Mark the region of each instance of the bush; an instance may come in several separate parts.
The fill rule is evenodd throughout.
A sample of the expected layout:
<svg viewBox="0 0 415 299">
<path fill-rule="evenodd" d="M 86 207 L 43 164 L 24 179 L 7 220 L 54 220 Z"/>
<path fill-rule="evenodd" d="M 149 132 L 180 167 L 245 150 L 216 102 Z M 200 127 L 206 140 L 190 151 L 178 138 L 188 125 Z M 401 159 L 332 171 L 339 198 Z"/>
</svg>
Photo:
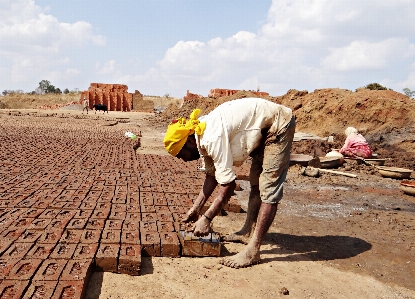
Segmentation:
<svg viewBox="0 0 415 299">
<path fill-rule="evenodd" d="M 387 90 L 387 88 L 377 83 L 373 83 L 369 84 L 364 87 L 365 89 L 374 90 Z"/>
</svg>

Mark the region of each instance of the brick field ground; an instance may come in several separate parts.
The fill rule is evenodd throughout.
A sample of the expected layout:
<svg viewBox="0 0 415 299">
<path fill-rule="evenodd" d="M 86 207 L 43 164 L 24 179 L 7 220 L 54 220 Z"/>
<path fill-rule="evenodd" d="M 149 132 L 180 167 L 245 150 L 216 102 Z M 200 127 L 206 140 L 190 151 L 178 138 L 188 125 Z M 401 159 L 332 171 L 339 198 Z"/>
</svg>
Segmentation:
<svg viewBox="0 0 415 299">
<path fill-rule="evenodd" d="M 137 129 L 130 126 L 126 118 L 103 118 L 96 114 L 85 115 L 62 113 L 31 112 L 23 113 L 10 111 L 0 114 L 0 210 L 0 298 L 83 298 L 92 273 L 96 271 L 140 275 L 141 256 L 157 256 L 180 257 L 182 250 L 178 235 L 180 217 L 191 205 L 195 194 L 189 194 L 188 190 L 198 189 L 203 181 L 202 173 L 196 171 L 197 163 L 184 163 L 168 156 L 135 153 L 132 141 L 124 136 L 124 132 Z M 226 208 L 234 209 L 239 204 L 231 202 Z M 119 123 L 125 123 L 120 129 Z"/>
</svg>

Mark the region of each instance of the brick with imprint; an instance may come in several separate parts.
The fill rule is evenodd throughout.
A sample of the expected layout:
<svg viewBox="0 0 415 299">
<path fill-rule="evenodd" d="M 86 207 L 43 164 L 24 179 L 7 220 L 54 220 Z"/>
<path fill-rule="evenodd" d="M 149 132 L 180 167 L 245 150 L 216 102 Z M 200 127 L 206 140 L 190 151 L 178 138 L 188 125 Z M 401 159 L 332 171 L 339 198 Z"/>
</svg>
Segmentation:
<svg viewBox="0 0 415 299">
<path fill-rule="evenodd" d="M 131 275 L 135 276 L 140 274 L 141 260 L 141 245 L 123 244 L 121 246 L 118 261 L 118 273 Z"/>
<path fill-rule="evenodd" d="M 159 233 L 156 231 L 141 231 L 141 238 L 140 238 L 142 249 L 142 255 L 145 256 L 161 256 L 161 252 L 160 239 Z"/>
<path fill-rule="evenodd" d="M 52 298 L 55 288 L 57 284 L 57 281 L 31 281 L 31 282 L 22 299 L 41 299 Z"/>
<path fill-rule="evenodd" d="M 34 275 L 40 266 L 43 261 L 42 259 L 22 259 L 17 263 L 16 263 L 9 273 L 7 279 L 18 280 L 30 280 Z"/>
<path fill-rule="evenodd" d="M 72 258 L 74 252 L 77 245 L 78 244 L 72 243 L 57 243 L 55 247 L 49 258 L 56 259 L 64 259 L 68 260 Z"/>
<path fill-rule="evenodd" d="M 0 281 L 6 278 L 7 278 L 8 275 L 10 271 L 20 260 L 19 258 L 15 259 L 5 259 L 1 258 L 0 261 Z"/>
<path fill-rule="evenodd" d="M 121 235 L 121 244 L 126 244 L 139 245 L 140 243 L 140 234 L 138 229 L 133 231 L 127 230 L 122 230 Z"/>
<path fill-rule="evenodd" d="M 164 257 L 179 257 L 180 255 L 180 243 L 176 232 L 160 232 L 159 235 L 160 235 L 161 249 L 161 255 Z"/>
<path fill-rule="evenodd" d="M 83 230 L 71 229 L 66 229 L 62 234 L 61 238 L 60 238 L 59 242 L 64 243 L 73 243 L 77 244 L 80 241 Z"/>
<path fill-rule="evenodd" d="M 88 259 L 86 258 L 94 259 L 95 257 L 95 255 L 98 249 L 99 244 L 97 243 L 92 244 L 78 243 L 75 250 L 73 255 L 73 259 Z"/>
<path fill-rule="evenodd" d="M 82 243 L 90 244 L 93 243 L 98 243 L 100 239 L 101 233 L 101 231 L 100 230 L 96 230 L 87 229 L 83 230 L 80 241 Z"/>
<path fill-rule="evenodd" d="M 103 243 L 117 244 L 120 243 L 121 237 L 121 230 L 109 229 L 104 229 L 102 232 L 100 241 L 101 245 Z"/>
<path fill-rule="evenodd" d="M 61 281 L 72 281 L 81 280 L 87 282 L 89 281 L 92 274 L 94 265 L 93 263 L 93 259 L 91 258 L 83 258 L 85 259 L 80 259 L 72 260 L 68 261 L 59 279 Z"/>
<path fill-rule="evenodd" d="M 43 261 L 40 267 L 37 271 L 33 277 L 33 280 L 52 281 L 57 281 L 59 278 L 67 262 L 67 260 L 59 259 L 48 259 Z"/>
<path fill-rule="evenodd" d="M 114 219 L 110 219 L 106 220 L 104 229 L 112 229 L 121 230 L 123 222 L 122 220 Z"/>
<path fill-rule="evenodd" d="M 95 258 L 95 271 L 100 272 L 111 272 L 116 273 L 117 271 L 117 264 L 120 247 L 120 244 L 113 244 L 101 243 L 97 251 Z"/>
<path fill-rule="evenodd" d="M 85 296 L 88 283 L 87 281 L 78 281 L 80 280 L 72 281 L 68 281 L 62 280 L 64 281 L 58 281 L 57 285 L 51 299 L 83 299 Z"/>
<path fill-rule="evenodd" d="M 55 244 L 42 244 L 36 243 L 25 256 L 26 259 L 47 259 L 53 250 L 55 246 Z"/>
<path fill-rule="evenodd" d="M 2 299 L 22 298 L 27 287 L 30 282 L 29 280 L 17 280 L 5 279 L 7 280 L 0 281 L 0 294 Z"/>
<path fill-rule="evenodd" d="M 44 244 L 44 243 L 51 244 L 56 244 L 62 236 L 63 232 L 63 230 L 61 229 L 48 229 L 44 231 L 43 231 L 40 237 L 39 238 L 37 243 Z"/>
<path fill-rule="evenodd" d="M 3 260 L 4 259 L 8 259 L 23 258 L 29 251 L 33 245 L 32 243 L 23 243 L 13 242 L 8 248 L 2 255 Z"/>
</svg>

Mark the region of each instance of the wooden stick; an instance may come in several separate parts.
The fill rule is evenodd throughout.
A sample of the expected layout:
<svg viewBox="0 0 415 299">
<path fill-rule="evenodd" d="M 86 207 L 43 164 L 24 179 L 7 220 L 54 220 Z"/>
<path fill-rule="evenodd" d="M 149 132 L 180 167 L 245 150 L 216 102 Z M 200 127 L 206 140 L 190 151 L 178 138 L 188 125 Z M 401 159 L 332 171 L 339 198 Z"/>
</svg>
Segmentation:
<svg viewBox="0 0 415 299">
<path fill-rule="evenodd" d="M 343 172 L 331 170 L 323 169 L 319 168 L 319 169 L 320 172 L 324 172 L 329 173 L 342 175 L 355 178 L 356 176 L 357 178 L 357 175 Z"/>
</svg>

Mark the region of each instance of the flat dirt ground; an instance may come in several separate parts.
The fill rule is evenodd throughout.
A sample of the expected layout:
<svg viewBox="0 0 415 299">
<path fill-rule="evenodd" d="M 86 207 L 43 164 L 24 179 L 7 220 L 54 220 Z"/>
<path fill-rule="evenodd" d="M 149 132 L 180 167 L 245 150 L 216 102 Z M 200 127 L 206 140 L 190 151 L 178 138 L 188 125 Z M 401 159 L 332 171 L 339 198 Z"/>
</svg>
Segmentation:
<svg viewBox="0 0 415 299">
<path fill-rule="evenodd" d="M 261 263 L 244 269 L 233 269 L 219 265 L 220 258 L 142 258 L 141 276 L 132 276 L 109 273 L 94 273 L 88 287 L 86 299 L 119 298 L 329 298 L 415 298 L 415 197 L 404 194 L 400 188 L 401 181 L 380 176 L 375 167 L 348 161 L 335 170 L 358 175 L 356 178 L 325 173 L 316 178 L 299 175 L 300 165 L 291 165 L 284 189 L 284 196 L 279 205 L 277 215 L 261 247 Z M 310 94 L 293 90 L 282 97 L 270 99 L 293 108 L 297 118 L 297 131 L 311 133 L 323 137 L 334 136 L 334 142 L 330 144 L 321 140 L 302 140 L 294 143 L 292 153 L 322 156 L 333 148 L 339 148 L 344 141 L 343 130 L 351 124 L 361 130 L 379 157 L 386 159 L 385 165 L 415 169 L 415 137 L 414 125 L 415 101 L 391 91 L 375 92 L 370 91 L 356 92 L 329 89 L 316 91 Z M 140 147 L 136 150 L 137 154 L 165 154 L 162 142 L 167 123 L 175 116 L 181 115 L 188 116 L 189 111 L 197 106 L 202 106 L 202 101 L 210 103 L 201 109 L 206 112 L 214 108 L 221 101 L 212 102 L 211 98 L 185 103 L 181 109 L 171 107 L 159 115 L 129 112 L 110 112 L 108 117 L 127 117 L 131 120 L 128 129 L 141 132 Z M 239 230 L 244 222 L 246 213 L 230 213 L 213 219 L 213 229 L 223 235 Z M 248 181 L 239 179 L 240 190 L 235 195 L 242 207 L 246 210 L 249 188 Z M 246 245 L 231 243 L 223 243 L 221 256 L 234 255 Z M 80 111 L 61 111 L 65 113 L 80 113 Z M 117 124 L 119 131 L 123 130 L 122 124 Z M 409 180 L 415 181 L 414 171 Z"/>
</svg>

